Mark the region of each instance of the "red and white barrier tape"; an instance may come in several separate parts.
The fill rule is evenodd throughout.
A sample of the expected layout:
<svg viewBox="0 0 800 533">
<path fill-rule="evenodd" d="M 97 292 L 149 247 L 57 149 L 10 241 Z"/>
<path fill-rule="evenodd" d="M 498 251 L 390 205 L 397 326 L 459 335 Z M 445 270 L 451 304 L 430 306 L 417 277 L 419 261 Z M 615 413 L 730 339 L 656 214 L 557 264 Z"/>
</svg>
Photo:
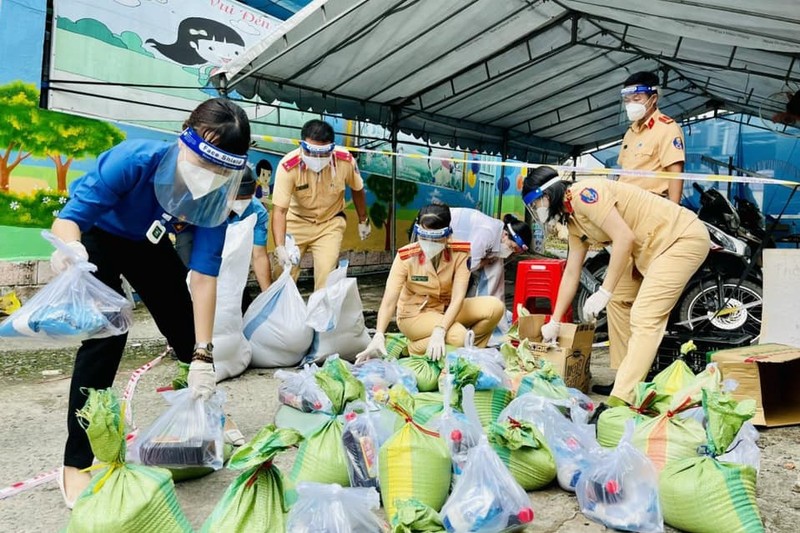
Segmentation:
<svg viewBox="0 0 800 533">
<path fill-rule="evenodd" d="M 126 421 L 129 426 L 134 429 L 126 436 L 126 442 L 133 440 L 138 432 L 133 423 L 131 404 L 138 382 L 143 375 L 161 362 L 168 352 L 168 349 L 154 359 L 133 372 L 123 392 L 121 399 L 128 402 L 128 407 L 125 411 Z M 5 488 L 0 489 L 0 500 L 6 499 L 56 479 L 60 469 L 50 471 L 41 473 L 29 479 L 15 483 Z"/>
</svg>

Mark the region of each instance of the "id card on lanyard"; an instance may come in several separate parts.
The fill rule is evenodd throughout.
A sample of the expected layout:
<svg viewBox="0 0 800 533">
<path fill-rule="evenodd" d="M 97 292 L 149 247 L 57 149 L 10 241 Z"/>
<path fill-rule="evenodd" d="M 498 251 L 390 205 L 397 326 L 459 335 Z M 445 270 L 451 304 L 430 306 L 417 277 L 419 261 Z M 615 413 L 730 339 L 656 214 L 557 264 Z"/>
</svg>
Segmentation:
<svg viewBox="0 0 800 533">
<path fill-rule="evenodd" d="M 169 222 L 173 217 L 165 212 L 161 217 L 161 219 L 155 219 L 147 231 L 146 236 L 149 241 L 154 244 L 158 244 L 163 237 L 168 232 L 164 224 Z"/>
</svg>

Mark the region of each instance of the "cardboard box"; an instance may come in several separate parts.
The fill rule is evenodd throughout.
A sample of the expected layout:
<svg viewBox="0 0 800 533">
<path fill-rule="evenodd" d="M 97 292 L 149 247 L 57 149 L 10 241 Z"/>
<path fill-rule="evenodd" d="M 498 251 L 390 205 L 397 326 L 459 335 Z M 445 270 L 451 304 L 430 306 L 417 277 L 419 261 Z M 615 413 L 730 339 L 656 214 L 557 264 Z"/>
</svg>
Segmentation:
<svg viewBox="0 0 800 533">
<path fill-rule="evenodd" d="M 734 379 L 740 384 L 732 394 L 738 400 L 749 398 L 756 399 L 757 409 L 752 424 L 770 427 L 791 425 L 800 423 L 800 349 L 782 344 L 763 344 L 718 351 L 712 354 L 712 361 L 719 364 L 723 379 Z"/>
<path fill-rule="evenodd" d="M 594 335 L 594 325 L 565 323 L 561 327 L 557 347 L 542 343 L 541 328 L 546 319 L 546 315 L 532 315 L 519 318 L 519 335 L 521 339 L 529 339 L 532 343 L 533 350 L 535 355 L 551 362 L 556 370 L 563 378 L 567 386 L 579 389 L 586 394 L 589 390 L 591 380 L 590 365 L 590 359 Z"/>
</svg>

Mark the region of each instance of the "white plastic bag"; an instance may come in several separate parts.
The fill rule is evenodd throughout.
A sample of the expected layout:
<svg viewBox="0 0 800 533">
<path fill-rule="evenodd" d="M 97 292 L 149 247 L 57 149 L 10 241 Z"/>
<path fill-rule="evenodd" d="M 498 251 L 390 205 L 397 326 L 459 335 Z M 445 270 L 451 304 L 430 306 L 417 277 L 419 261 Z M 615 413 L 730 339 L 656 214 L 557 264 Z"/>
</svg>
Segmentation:
<svg viewBox="0 0 800 533">
<path fill-rule="evenodd" d="M 193 398 L 191 389 L 186 388 L 175 391 L 168 391 L 161 394 L 171 406 L 148 427 L 142 430 L 130 446 L 130 461 L 150 466 L 158 466 L 170 469 L 175 477 L 181 478 L 181 471 L 193 472 L 188 477 L 192 477 L 223 468 L 223 457 L 224 393 L 218 389 L 210 399 Z"/>
<path fill-rule="evenodd" d="M 593 455 L 591 464 L 582 474 L 576 488 L 576 494 L 581 511 L 587 517 L 612 529 L 649 533 L 664 532 L 664 523 L 658 493 L 658 474 L 651 461 L 631 444 L 634 422 L 627 421 L 625 432 L 616 449 Z"/>
<path fill-rule="evenodd" d="M 758 472 L 760 469 L 760 449 L 757 444 L 760 435 L 758 431 L 750 421 L 743 423 L 733 442 L 727 449 L 726 453 L 717 457 L 717 461 L 749 465 L 753 467 Z"/>
<path fill-rule="evenodd" d="M 343 260 L 338 268 L 329 274 L 324 288 L 314 292 L 309 298 L 306 324 L 315 330 L 313 341 L 303 363 L 320 362 L 334 354 L 338 354 L 342 359 L 352 361 L 358 353 L 366 348 L 370 340 L 364 321 L 362 305 L 356 279 L 346 277 L 348 262 Z"/>
<path fill-rule="evenodd" d="M 528 495 L 515 480 L 489 443 L 486 435 L 481 434 L 478 444 L 469 450 L 463 472 L 456 482 L 452 492 L 442 509 L 440 515 L 446 531 L 457 533 L 465 532 L 488 533 L 496 533 L 512 527 L 524 526 L 533 520 L 534 515 Z M 463 404 L 468 417 L 476 427 L 481 427 L 474 404 L 474 391 L 472 385 L 468 385 L 463 391 L 464 397 Z"/>
<path fill-rule="evenodd" d="M 304 412 L 319 412 L 332 413 L 332 404 L 329 398 L 318 385 L 314 376 L 319 369 L 317 365 L 306 365 L 303 369 L 297 372 L 282 370 L 276 371 L 274 377 L 282 381 L 278 391 L 279 402 Z"/>
<path fill-rule="evenodd" d="M 253 237 L 257 216 L 253 214 L 245 219 L 228 225 L 222 255 L 222 261 L 217 282 L 217 296 L 213 331 L 214 363 L 218 382 L 239 375 L 245 371 L 250 364 L 252 356 L 251 346 L 242 332 L 243 326 L 241 307 L 242 294 L 247 283 L 253 246 Z"/>
<path fill-rule="evenodd" d="M 503 387 L 508 389 L 511 385 L 511 380 L 505 372 L 505 365 L 503 356 L 497 349 L 491 348 L 480 348 L 474 346 L 474 333 L 470 330 L 467 334 L 465 342 L 465 346 L 457 349 L 447 355 L 447 360 L 448 366 L 453 363 L 458 358 L 462 358 L 469 362 L 479 367 L 481 372 L 475 385 L 476 390 L 488 390 Z"/>
<path fill-rule="evenodd" d="M 448 374 L 442 391 L 443 403 L 443 412 L 432 424 L 434 430 L 438 432 L 450 451 L 452 464 L 452 476 L 451 486 L 455 486 L 457 480 L 463 472 L 469 451 L 479 443 L 483 430 L 478 422 L 477 426 L 464 415 L 453 410 L 451 402 L 453 387 L 453 376 Z"/>
<path fill-rule="evenodd" d="M 368 399 L 371 400 L 376 392 L 381 391 L 388 394 L 388 390 L 395 384 L 400 383 L 412 394 L 416 394 L 418 391 L 416 377 L 412 371 L 393 360 L 371 359 L 361 364 L 355 365 L 351 368 L 352 374 L 364 384 Z"/>
<path fill-rule="evenodd" d="M 373 424 L 365 403 L 357 401 L 357 405 L 350 404 L 345 415 L 345 421 L 342 432 L 342 441 L 347 459 L 348 472 L 351 487 L 373 487 L 379 490 L 378 467 L 380 441 L 377 430 Z M 360 409 L 361 413 L 356 411 Z"/>
<path fill-rule="evenodd" d="M 295 366 L 300 362 L 312 342 L 314 330 L 306 325 L 306 305 L 296 286 L 287 268 L 271 286 L 257 297 L 244 314 L 244 334 L 251 344 L 252 352 L 251 366 L 262 368 Z"/>
<path fill-rule="evenodd" d="M 564 417 L 555 405 L 547 405 L 543 410 L 543 414 L 539 418 L 544 425 L 544 432 L 545 438 L 554 456 L 556 463 L 558 484 L 564 490 L 574 492 L 581 477 L 593 462 L 594 455 L 601 453 L 601 448 L 596 439 L 595 432 L 596 426 L 575 423 Z"/>
<path fill-rule="evenodd" d="M 92 274 L 98 267 L 79 257 L 57 237 L 45 230 L 41 235 L 74 262 L 35 294 L 32 298 L 0 324 L 0 337 L 12 338 L 45 338 L 73 343 L 90 338 L 99 338 L 120 335 L 127 332 L 132 324 L 132 305 L 126 298 L 103 283 Z"/>
<path fill-rule="evenodd" d="M 292 507 L 288 517 L 286 531 L 294 533 L 378 533 L 388 531 L 388 525 L 374 513 L 380 508 L 379 495 L 375 489 L 362 487 L 344 488 L 336 484 L 323 484 L 312 482 L 300 482 L 297 486 L 298 500 Z"/>
</svg>

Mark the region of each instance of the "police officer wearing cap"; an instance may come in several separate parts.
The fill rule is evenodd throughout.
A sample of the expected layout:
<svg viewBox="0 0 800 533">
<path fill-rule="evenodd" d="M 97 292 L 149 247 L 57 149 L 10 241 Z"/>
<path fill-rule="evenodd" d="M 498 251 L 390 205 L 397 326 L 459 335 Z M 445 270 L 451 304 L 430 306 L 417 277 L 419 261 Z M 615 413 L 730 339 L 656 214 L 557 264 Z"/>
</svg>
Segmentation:
<svg viewBox="0 0 800 533">
<path fill-rule="evenodd" d="M 463 347 L 468 328 L 474 332 L 475 346 L 485 347 L 505 310 L 503 303 L 495 297 L 489 296 L 466 298 L 470 275 L 468 265 L 470 254 L 470 244 L 452 239 L 450 208 L 442 204 L 432 204 L 421 208 L 414 226 L 417 241 L 399 249 L 392 265 L 377 317 L 376 332 L 366 349 L 357 355 L 356 361 L 360 362 L 373 357 L 386 356 L 385 333 L 392 316 L 396 312 L 398 329 L 409 339 L 408 350 L 411 355 L 425 355 L 435 361 L 445 357 L 446 344 Z"/>
<path fill-rule="evenodd" d="M 285 246 L 286 233 L 291 234 L 300 250 L 300 257 L 309 249 L 313 255 L 315 290 L 323 288 L 328 275 L 337 265 L 346 225 L 344 210 L 345 206 L 345 188 L 349 186 L 358 218 L 358 233 L 361 240 L 365 240 L 372 232 L 367 215 L 364 185 L 355 160 L 347 150 L 336 147 L 334 143 L 334 131 L 331 125 L 323 121 L 314 119 L 304 124 L 301 131 L 301 147 L 283 156 L 278 166 L 272 197 L 273 209 L 272 231 L 278 260 L 283 268 L 291 268 L 295 279 L 299 272 L 299 265 L 293 265 Z"/>
<path fill-rule="evenodd" d="M 190 364 L 188 383 L 195 397 L 208 399 L 214 392 L 216 384 L 211 343 L 216 299 L 216 278 L 219 272 L 230 203 L 237 193 L 250 143 L 249 119 L 241 108 L 224 99 L 210 99 L 200 104 L 190 115 L 179 138 L 172 142 L 142 140 L 126 141 L 99 156 L 96 167 L 71 184 L 70 198 L 53 223 L 52 232 L 69 246 L 74 253 L 96 265 L 95 277 L 122 294 L 120 275 L 124 276 L 139 295 L 180 360 Z M 58 479 L 66 505 L 70 507 L 92 478 L 82 470 L 92 465 L 93 455 L 85 432 L 74 414 L 85 405 L 87 388 L 103 389 L 112 386 L 125 346 L 127 334 L 84 341 L 78 351 L 71 381 L 68 414 L 68 439 L 65 447 L 64 464 Z M 187 270 L 166 234 L 192 232 L 193 244 L 188 268 L 191 290 L 186 285 Z M 56 250 L 51 257 L 52 269 L 62 272 L 71 262 L 66 255 Z"/>
</svg>

